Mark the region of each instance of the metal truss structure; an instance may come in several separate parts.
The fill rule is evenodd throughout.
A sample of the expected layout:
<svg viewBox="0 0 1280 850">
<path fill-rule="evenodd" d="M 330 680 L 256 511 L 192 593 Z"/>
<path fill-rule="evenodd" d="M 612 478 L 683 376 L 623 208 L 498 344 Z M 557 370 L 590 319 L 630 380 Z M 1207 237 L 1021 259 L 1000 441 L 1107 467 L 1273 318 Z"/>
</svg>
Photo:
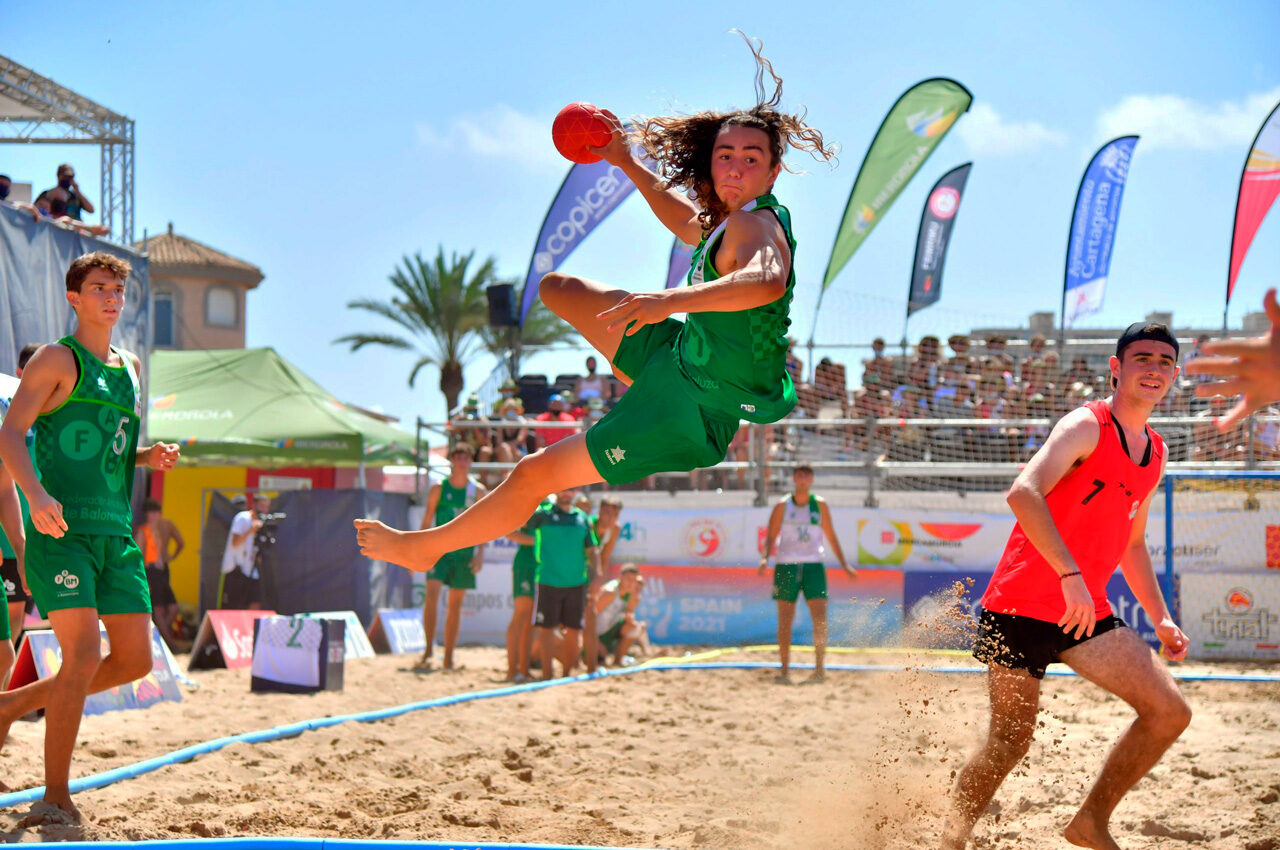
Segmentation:
<svg viewBox="0 0 1280 850">
<path fill-rule="evenodd" d="M 134 240 L 134 121 L 110 110 L 6 57 L 0 55 L 0 143 L 45 144 L 97 144 L 101 152 L 101 220 L 111 228 L 111 239 L 129 246 Z"/>
</svg>

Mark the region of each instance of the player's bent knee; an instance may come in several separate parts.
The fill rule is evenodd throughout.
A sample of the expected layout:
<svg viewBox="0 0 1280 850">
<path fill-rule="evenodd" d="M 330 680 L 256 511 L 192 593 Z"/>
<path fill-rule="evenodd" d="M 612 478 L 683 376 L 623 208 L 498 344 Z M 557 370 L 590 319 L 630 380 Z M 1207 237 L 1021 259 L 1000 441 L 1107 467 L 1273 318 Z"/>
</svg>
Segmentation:
<svg viewBox="0 0 1280 850">
<path fill-rule="evenodd" d="M 1192 710 L 1185 700 L 1179 695 L 1176 699 L 1172 699 L 1157 707 L 1148 714 L 1149 719 L 1155 722 L 1170 735 L 1180 735 L 1190 724 L 1192 717 Z"/>
</svg>

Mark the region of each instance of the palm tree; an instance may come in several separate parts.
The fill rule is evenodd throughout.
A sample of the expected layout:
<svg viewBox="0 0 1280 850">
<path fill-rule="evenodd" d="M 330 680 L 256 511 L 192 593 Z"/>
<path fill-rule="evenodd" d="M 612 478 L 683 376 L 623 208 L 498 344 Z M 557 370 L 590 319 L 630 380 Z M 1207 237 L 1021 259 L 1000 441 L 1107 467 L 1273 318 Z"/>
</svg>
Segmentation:
<svg viewBox="0 0 1280 850">
<path fill-rule="evenodd" d="M 388 301 L 365 298 L 347 302 L 347 308 L 367 311 L 390 321 L 407 331 L 408 337 L 387 333 L 353 333 L 337 338 L 334 343 L 348 343 L 352 352 L 371 344 L 416 353 L 418 358 L 408 376 L 408 384 L 412 389 L 420 371 L 426 366 L 437 366 L 440 371 L 439 388 L 446 398 L 447 410 L 455 409 L 464 384 L 463 370 L 477 349 L 483 345 L 483 332 L 487 325 L 486 287 L 495 282 L 494 258 L 487 258 L 472 272 L 471 267 L 476 252 L 460 257 L 455 253 L 446 259 L 442 245 L 433 260 L 425 260 L 420 253 L 404 257 L 402 267 L 396 268 L 389 278 L 396 294 Z"/>
<path fill-rule="evenodd" d="M 578 333 L 574 328 L 554 313 L 540 301 L 535 301 L 522 326 L 511 328 L 495 328 L 486 324 L 482 331 L 485 348 L 501 360 L 507 362 L 513 379 L 520 375 L 522 353 L 525 346 L 545 346 L 577 339 Z"/>
</svg>

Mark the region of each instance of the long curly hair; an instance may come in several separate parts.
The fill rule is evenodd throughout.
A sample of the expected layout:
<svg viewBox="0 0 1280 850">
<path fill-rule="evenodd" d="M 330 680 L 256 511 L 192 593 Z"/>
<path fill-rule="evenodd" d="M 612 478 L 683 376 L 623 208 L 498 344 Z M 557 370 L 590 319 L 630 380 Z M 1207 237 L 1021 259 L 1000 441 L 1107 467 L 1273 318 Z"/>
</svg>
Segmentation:
<svg viewBox="0 0 1280 850">
<path fill-rule="evenodd" d="M 724 112 L 710 111 L 671 117 L 650 117 L 637 121 L 633 137 L 655 161 L 666 188 L 685 190 L 700 208 L 698 217 L 705 236 L 728 216 L 729 210 L 715 193 L 711 172 L 712 154 L 717 136 L 724 126 L 743 126 L 761 130 L 768 136 L 771 159 L 770 166 L 781 162 L 788 146 L 809 152 L 815 159 L 830 162 L 837 161 L 835 146 L 826 144 L 820 131 L 805 123 L 806 110 L 789 114 L 779 110 L 783 82 L 762 52 L 762 43 L 734 29 L 746 42 L 756 62 L 755 87 L 757 104 L 749 109 Z M 773 93 L 766 98 L 765 74 L 772 78 Z"/>
</svg>

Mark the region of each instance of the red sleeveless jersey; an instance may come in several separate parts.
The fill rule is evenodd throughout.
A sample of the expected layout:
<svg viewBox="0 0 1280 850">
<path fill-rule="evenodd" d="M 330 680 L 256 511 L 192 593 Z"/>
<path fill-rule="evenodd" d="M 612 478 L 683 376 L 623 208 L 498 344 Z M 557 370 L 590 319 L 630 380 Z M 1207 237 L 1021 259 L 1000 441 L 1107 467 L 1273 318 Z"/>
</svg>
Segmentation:
<svg viewBox="0 0 1280 850">
<path fill-rule="evenodd" d="M 1100 619 L 1113 614 L 1105 593 L 1106 584 L 1117 567 L 1127 545 L 1138 508 L 1158 483 L 1165 450 L 1163 439 L 1148 425 L 1149 449 L 1144 455 L 1145 464 L 1134 463 L 1125 449 L 1107 401 L 1094 401 L 1086 405 L 1098 421 L 1100 429 L 1098 444 L 1079 466 L 1067 473 L 1045 497 L 1056 527 L 1082 574 Z M 981 602 L 983 609 L 1057 623 L 1066 609 L 1058 574 L 1028 539 L 1020 524 L 1016 524 Z"/>
</svg>

